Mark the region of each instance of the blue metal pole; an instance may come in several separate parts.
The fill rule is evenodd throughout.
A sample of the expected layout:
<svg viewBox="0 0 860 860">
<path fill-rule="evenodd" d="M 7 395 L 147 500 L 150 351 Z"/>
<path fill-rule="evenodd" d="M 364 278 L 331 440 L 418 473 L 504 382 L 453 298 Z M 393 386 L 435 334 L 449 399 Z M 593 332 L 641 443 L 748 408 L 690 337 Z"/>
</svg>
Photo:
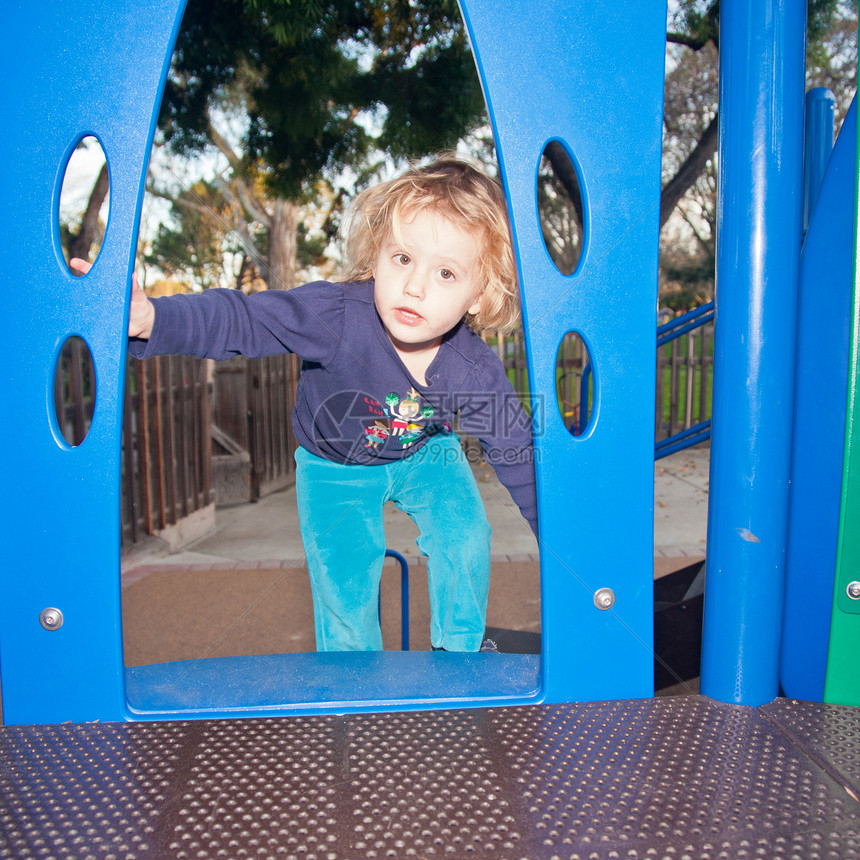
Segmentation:
<svg viewBox="0 0 860 860">
<path fill-rule="evenodd" d="M 820 87 L 810 90 L 806 96 L 805 139 L 804 145 L 803 232 L 805 236 L 815 206 L 820 188 L 834 145 L 835 113 L 835 97 L 829 89 Z"/>
<path fill-rule="evenodd" d="M 801 0 L 724 0 L 721 11 L 719 194 L 717 219 L 717 303 L 707 571 L 701 681 L 701 692 L 723 702 L 757 705 L 774 699 L 778 692 L 778 666 L 784 581 L 795 353 L 796 300 L 802 220 L 802 166 L 806 3 Z"/>
</svg>

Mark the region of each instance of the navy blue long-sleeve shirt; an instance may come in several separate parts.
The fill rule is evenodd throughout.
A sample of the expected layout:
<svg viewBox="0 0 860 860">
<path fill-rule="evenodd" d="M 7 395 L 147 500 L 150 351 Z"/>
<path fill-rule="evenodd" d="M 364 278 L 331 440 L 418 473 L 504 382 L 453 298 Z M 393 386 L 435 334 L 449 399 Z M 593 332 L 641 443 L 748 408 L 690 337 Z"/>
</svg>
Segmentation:
<svg viewBox="0 0 860 860">
<path fill-rule="evenodd" d="M 316 282 L 288 291 L 263 291 L 249 296 L 234 290 L 209 290 L 202 293 L 154 299 L 155 320 L 149 340 L 130 339 L 129 352 L 139 359 L 162 354 L 184 354 L 221 360 L 238 355 L 255 358 L 291 351 L 304 360 L 291 421 L 299 443 L 314 454 L 339 463 L 378 464 L 402 458 L 419 449 L 433 433 L 449 432 L 457 420 L 460 429 L 480 439 L 485 455 L 536 534 L 538 530 L 531 425 L 497 355 L 463 323 L 446 334 L 422 384 L 411 375 L 393 347 L 375 310 L 372 281 L 344 284 Z"/>
</svg>

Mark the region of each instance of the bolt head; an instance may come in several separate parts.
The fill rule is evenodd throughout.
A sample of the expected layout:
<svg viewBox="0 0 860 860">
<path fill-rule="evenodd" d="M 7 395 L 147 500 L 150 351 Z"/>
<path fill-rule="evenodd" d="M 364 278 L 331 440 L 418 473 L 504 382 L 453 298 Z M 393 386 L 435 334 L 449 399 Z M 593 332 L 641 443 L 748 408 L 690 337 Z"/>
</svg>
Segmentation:
<svg viewBox="0 0 860 860">
<path fill-rule="evenodd" d="M 860 600 L 860 581 L 853 581 L 848 584 L 846 591 L 849 598 L 853 600 Z"/>
<path fill-rule="evenodd" d="M 52 607 L 48 607 L 41 612 L 39 618 L 40 624 L 45 630 L 52 631 L 58 630 L 63 624 L 63 615 L 60 609 Z"/>
<path fill-rule="evenodd" d="M 614 605 L 616 598 L 614 591 L 611 588 L 605 587 L 597 590 L 594 595 L 594 603 L 597 608 L 601 610 L 608 610 Z"/>
</svg>

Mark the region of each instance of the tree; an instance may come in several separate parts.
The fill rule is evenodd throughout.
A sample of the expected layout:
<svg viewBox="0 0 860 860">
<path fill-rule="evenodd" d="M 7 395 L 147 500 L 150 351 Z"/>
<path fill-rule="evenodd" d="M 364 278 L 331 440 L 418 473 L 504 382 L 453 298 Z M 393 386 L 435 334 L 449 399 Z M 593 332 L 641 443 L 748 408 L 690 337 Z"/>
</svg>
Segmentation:
<svg viewBox="0 0 860 860">
<path fill-rule="evenodd" d="M 315 251 L 335 232 L 345 190 L 335 188 L 335 178 L 347 169 L 359 188 L 383 170 L 382 149 L 398 160 L 448 147 L 485 121 L 483 99 L 456 3 L 451 0 L 368 0 L 190 0 L 180 32 L 160 118 L 162 139 L 173 152 L 188 154 L 205 150 L 222 152 L 225 166 L 213 180 L 228 206 L 229 230 L 245 251 L 246 261 L 274 287 L 292 285 L 307 228 L 302 221 L 301 205 L 324 195 L 327 205 Z M 668 23 L 663 178 L 660 214 L 663 245 L 687 242 L 694 272 L 704 271 L 700 255 L 712 256 L 718 109 L 719 0 L 679 0 L 672 4 Z M 827 86 L 836 93 L 838 119 L 847 111 L 856 72 L 857 42 L 857 0 L 809 0 L 808 86 Z M 548 145 L 541 172 L 547 243 L 564 270 L 572 265 L 581 233 L 582 213 L 575 172 L 561 145 Z M 240 131 L 228 140 L 224 122 L 238 119 Z"/>
<path fill-rule="evenodd" d="M 87 258 L 94 243 L 100 238 L 99 233 L 103 233 L 104 225 L 100 223 L 99 214 L 109 190 L 109 174 L 106 162 L 99 170 L 94 186 L 82 215 L 80 227 L 76 233 L 67 228 L 65 240 L 69 258 L 76 257 Z"/>
<path fill-rule="evenodd" d="M 159 122 L 164 142 L 177 154 L 217 149 L 226 164 L 213 181 L 230 211 L 229 228 L 270 288 L 288 288 L 294 284 L 302 229 L 300 207 L 323 193 L 332 206 L 323 228 L 331 235 L 337 222 L 337 209 L 344 196 L 333 189 L 336 177 L 351 168 L 359 185 L 368 181 L 381 164 L 380 149 L 397 159 L 416 156 L 454 145 L 463 134 L 484 120 L 484 104 L 456 4 L 445 0 L 433 0 L 418 7 L 407 0 L 375 0 L 365 3 L 331 0 L 324 4 L 276 0 L 191 0 L 181 26 Z M 242 133 L 230 141 L 218 123 L 238 118 Z"/>
<path fill-rule="evenodd" d="M 105 224 L 102 218 L 102 209 L 109 192 L 109 172 L 103 150 L 97 139 L 87 135 L 78 144 L 68 163 L 61 192 L 60 209 L 60 227 L 61 241 L 68 259 L 75 257 L 87 258 L 93 246 L 100 247 L 104 234 Z M 76 211 L 79 201 L 84 199 L 83 211 Z M 89 192 L 86 198 L 81 197 L 81 193 L 87 194 L 87 188 Z"/>
<path fill-rule="evenodd" d="M 667 68 L 664 109 L 663 179 L 660 204 L 662 282 L 674 295 L 671 301 L 696 303 L 712 298 L 715 249 L 716 169 L 719 123 L 718 114 L 719 0 L 678 0 L 670 8 L 667 36 Z M 841 121 L 848 109 L 856 81 L 857 51 L 857 0 L 810 0 L 808 8 L 808 87 L 825 86 L 835 92 L 837 103 L 837 121 Z M 561 271 L 570 271 L 571 255 L 581 240 L 582 224 L 580 196 L 575 171 L 562 146 L 556 143 L 547 147 L 539 176 L 544 235 L 550 253 Z"/>
<path fill-rule="evenodd" d="M 664 121 L 664 182 L 661 197 L 661 270 L 665 292 L 664 304 L 677 304 L 680 309 L 712 299 L 714 281 L 717 179 L 715 157 L 717 152 L 719 120 L 718 111 L 719 1 L 684 0 L 675 6 L 669 24 Z M 847 112 L 856 82 L 857 54 L 857 0 L 810 0 L 808 7 L 807 38 L 807 88 L 826 85 L 836 96 L 837 127 Z"/>
<path fill-rule="evenodd" d="M 557 141 L 551 141 L 547 146 L 539 165 L 537 191 L 542 236 L 550 257 L 562 274 L 569 275 L 574 272 L 581 253 L 583 236 L 583 224 L 582 203 L 575 169 L 563 146 Z"/>
<path fill-rule="evenodd" d="M 184 285 L 186 289 L 225 285 L 224 273 L 232 269 L 228 259 L 240 251 L 239 242 L 231 241 L 234 232 L 229 229 L 230 211 L 224 198 L 213 184 L 203 180 L 199 180 L 170 200 L 172 220 L 176 223 L 175 229 L 161 222 L 149 246 L 142 255 L 143 263 L 157 266 L 167 277 Z"/>
</svg>

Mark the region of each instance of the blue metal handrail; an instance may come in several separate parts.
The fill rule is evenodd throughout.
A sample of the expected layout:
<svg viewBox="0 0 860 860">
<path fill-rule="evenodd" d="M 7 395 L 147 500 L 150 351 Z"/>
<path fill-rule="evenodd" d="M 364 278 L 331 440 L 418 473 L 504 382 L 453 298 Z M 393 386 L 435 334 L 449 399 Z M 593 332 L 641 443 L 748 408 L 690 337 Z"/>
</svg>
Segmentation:
<svg viewBox="0 0 860 860">
<path fill-rule="evenodd" d="M 659 326 L 657 330 L 657 344 L 658 348 L 713 320 L 715 316 L 715 302 L 711 301 Z M 676 452 L 692 446 L 710 438 L 711 420 L 706 420 L 669 437 L 655 444 L 655 461 Z"/>
<path fill-rule="evenodd" d="M 589 388 L 592 374 L 591 363 L 590 360 L 583 370 L 580 380 L 580 412 L 579 423 L 580 433 L 584 432 L 590 418 Z"/>
<path fill-rule="evenodd" d="M 392 558 L 399 563 L 401 571 L 401 650 L 408 651 L 410 635 L 409 628 L 409 590 L 408 565 L 406 560 L 402 554 L 390 549 L 386 549 L 385 554 L 385 558 Z M 379 606 L 379 611 L 381 616 L 381 597 L 380 595 Z"/>
<path fill-rule="evenodd" d="M 678 451 L 694 445 L 709 438 L 711 421 L 707 420 L 682 431 L 655 444 L 655 461 Z"/>
<path fill-rule="evenodd" d="M 715 316 L 715 302 L 711 301 L 657 327 L 657 344 L 658 348 L 678 338 L 687 333 L 712 321 Z M 655 461 L 710 438 L 711 420 L 707 420 L 655 443 Z M 589 389 L 592 372 L 591 362 L 588 361 L 582 371 L 579 384 L 580 388 L 580 397 L 579 416 L 574 425 L 574 435 L 582 434 L 590 419 Z"/>
<path fill-rule="evenodd" d="M 679 337 L 685 333 L 707 323 L 715 317 L 715 302 L 712 301 L 657 327 L 657 347 L 661 346 Z"/>
</svg>

